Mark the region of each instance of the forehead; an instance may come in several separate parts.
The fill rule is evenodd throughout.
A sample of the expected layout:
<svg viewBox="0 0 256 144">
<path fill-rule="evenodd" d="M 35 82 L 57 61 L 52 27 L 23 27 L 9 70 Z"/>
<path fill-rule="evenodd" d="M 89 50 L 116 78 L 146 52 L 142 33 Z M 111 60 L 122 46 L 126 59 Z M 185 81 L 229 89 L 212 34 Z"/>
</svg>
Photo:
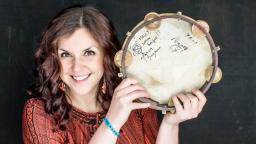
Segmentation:
<svg viewBox="0 0 256 144">
<path fill-rule="evenodd" d="M 95 47 L 100 49 L 100 47 L 98 43 L 93 37 L 91 33 L 85 28 L 80 28 L 76 30 L 72 33 L 73 34 L 63 36 L 59 38 L 58 43 L 58 49 L 60 48 L 68 50 L 84 50 L 86 48 L 91 47 Z"/>
</svg>

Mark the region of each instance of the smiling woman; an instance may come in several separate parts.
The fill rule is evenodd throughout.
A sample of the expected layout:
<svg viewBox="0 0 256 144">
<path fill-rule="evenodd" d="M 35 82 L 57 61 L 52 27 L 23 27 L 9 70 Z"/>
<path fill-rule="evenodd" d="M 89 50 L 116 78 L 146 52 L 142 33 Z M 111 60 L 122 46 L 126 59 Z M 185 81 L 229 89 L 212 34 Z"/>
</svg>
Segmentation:
<svg viewBox="0 0 256 144">
<path fill-rule="evenodd" d="M 90 143 L 98 143 L 93 141 L 93 134 L 96 140 L 104 140 L 100 143 L 108 143 L 116 141 L 119 143 L 144 143 L 145 139 L 151 144 L 156 137 L 157 125 L 156 113 L 152 110 L 145 110 L 132 112 L 131 116 L 127 122 L 122 128 L 118 128 L 120 122 L 114 119 L 115 115 L 109 114 L 109 120 L 115 128 L 120 130 L 120 136 L 118 140 L 105 123 L 102 124 L 103 118 L 107 115 L 115 88 L 120 83 L 120 79 L 117 76 L 117 69 L 113 63 L 114 55 L 120 48 L 114 29 L 110 21 L 98 10 L 92 7 L 75 6 L 63 10 L 50 22 L 45 32 L 43 33 L 41 43 L 35 54 L 36 63 L 38 75 L 38 80 L 34 87 L 30 89 L 33 97 L 27 101 L 24 107 L 23 118 L 23 139 L 24 143 L 38 143 L 42 144 L 55 143 Z M 148 124 L 149 116 L 154 123 Z M 100 134 L 101 136 L 97 136 L 96 132 Z M 144 126 L 143 123 L 148 125 Z M 103 139 L 99 138 L 103 136 Z"/>
<path fill-rule="evenodd" d="M 96 112 L 101 110 L 100 105 L 97 105 L 96 99 L 93 97 L 96 95 L 99 85 L 99 83 L 102 77 L 104 72 L 103 63 L 103 51 L 99 44 L 94 40 L 89 31 L 85 28 L 78 28 L 73 34 L 66 37 L 60 38 L 58 46 L 59 47 L 58 52 L 58 56 L 60 57 L 60 61 L 62 68 L 62 72 L 60 76 L 61 79 L 69 89 L 67 89 L 67 94 L 68 92 L 73 106 L 79 107 L 79 108 L 88 112 Z"/>
<path fill-rule="evenodd" d="M 29 99 L 25 104 L 23 114 L 23 142 L 26 144 L 36 143 L 37 144 L 86 144 L 84 143 L 97 144 L 113 143 L 122 144 L 159 144 L 163 143 L 178 144 L 178 124 L 183 121 L 196 117 L 201 111 L 206 101 L 205 96 L 198 90 L 193 91 L 193 94 L 181 94 L 173 97 L 173 101 L 176 108 L 176 114 L 166 114 L 159 128 L 156 111 L 149 108 L 150 103 L 139 103 L 135 100 L 142 97 L 150 98 L 150 96 L 143 86 L 135 79 L 131 78 L 127 78 L 121 81 L 117 76 L 118 75 L 117 68 L 114 63 L 114 54 L 120 49 L 120 45 L 115 34 L 115 31 L 111 23 L 105 15 L 95 8 L 89 7 L 75 6 L 61 11 L 49 24 L 42 36 L 41 43 L 35 54 L 35 59 L 37 71 L 37 82 L 29 91 L 34 98 Z M 182 105 L 179 100 L 184 104 Z"/>
</svg>

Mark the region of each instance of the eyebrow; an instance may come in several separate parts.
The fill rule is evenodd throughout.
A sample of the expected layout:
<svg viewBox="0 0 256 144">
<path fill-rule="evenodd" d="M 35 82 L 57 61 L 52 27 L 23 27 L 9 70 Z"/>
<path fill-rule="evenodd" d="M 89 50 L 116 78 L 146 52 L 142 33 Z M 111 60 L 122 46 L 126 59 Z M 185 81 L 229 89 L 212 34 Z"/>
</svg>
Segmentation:
<svg viewBox="0 0 256 144">
<path fill-rule="evenodd" d="M 82 51 L 84 52 L 91 49 L 93 46 L 91 46 L 87 48 Z M 62 48 L 59 48 L 59 50 L 66 52 L 67 52 L 69 51 Z"/>
</svg>

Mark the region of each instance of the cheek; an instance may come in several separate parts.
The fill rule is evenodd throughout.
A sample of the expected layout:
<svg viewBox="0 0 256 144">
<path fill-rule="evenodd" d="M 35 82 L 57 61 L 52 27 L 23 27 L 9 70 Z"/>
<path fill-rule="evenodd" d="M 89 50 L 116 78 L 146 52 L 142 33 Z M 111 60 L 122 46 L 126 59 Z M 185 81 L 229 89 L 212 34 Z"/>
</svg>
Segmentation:
<svg viewBox="0 0 256 144">
<path fill-rule="evenodd" d="M 87 58 L 83 61 L 85 61 L 85 65 L 87 65 L 91 68 L 95 70 L 103 70 L 104 69 L 103 66 L 103 57 L 98 55 L 93 57 Z"/>
<path fill-rule="evenodd" d="M 70 62 L 66 61 L 67 60 L 62 60 L 60 61 L 61 65 L 61 69 L 62 67 L 61 71 L 61 75 L 63 78 L 63 75 L 67 74 L 70 68 Z"/>
<path fill-rule="evenodd" d="M 95 63 L 95 67 L 96 65 L 98 69 L 102 71 L 104 71 L 103 60 L 103 58 L 101 57 L 97 59 Z"/>
</svg>

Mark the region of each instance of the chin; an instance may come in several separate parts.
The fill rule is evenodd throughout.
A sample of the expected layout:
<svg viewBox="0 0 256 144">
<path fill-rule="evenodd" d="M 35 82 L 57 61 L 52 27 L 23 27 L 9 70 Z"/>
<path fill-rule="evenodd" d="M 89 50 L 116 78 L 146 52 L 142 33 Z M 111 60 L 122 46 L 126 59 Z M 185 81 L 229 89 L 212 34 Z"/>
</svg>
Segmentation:
<svg viewBox="0 0 256 144">
<path fill-rule="evenodd" d="M 90 95 L 91 92 L 96 90 L 85 88 L 87 87 L 79 88 L 76 87 L 76 89 L 71 90 L 72 93 L 76 95 L 83 96 Z"/>
</svg>

